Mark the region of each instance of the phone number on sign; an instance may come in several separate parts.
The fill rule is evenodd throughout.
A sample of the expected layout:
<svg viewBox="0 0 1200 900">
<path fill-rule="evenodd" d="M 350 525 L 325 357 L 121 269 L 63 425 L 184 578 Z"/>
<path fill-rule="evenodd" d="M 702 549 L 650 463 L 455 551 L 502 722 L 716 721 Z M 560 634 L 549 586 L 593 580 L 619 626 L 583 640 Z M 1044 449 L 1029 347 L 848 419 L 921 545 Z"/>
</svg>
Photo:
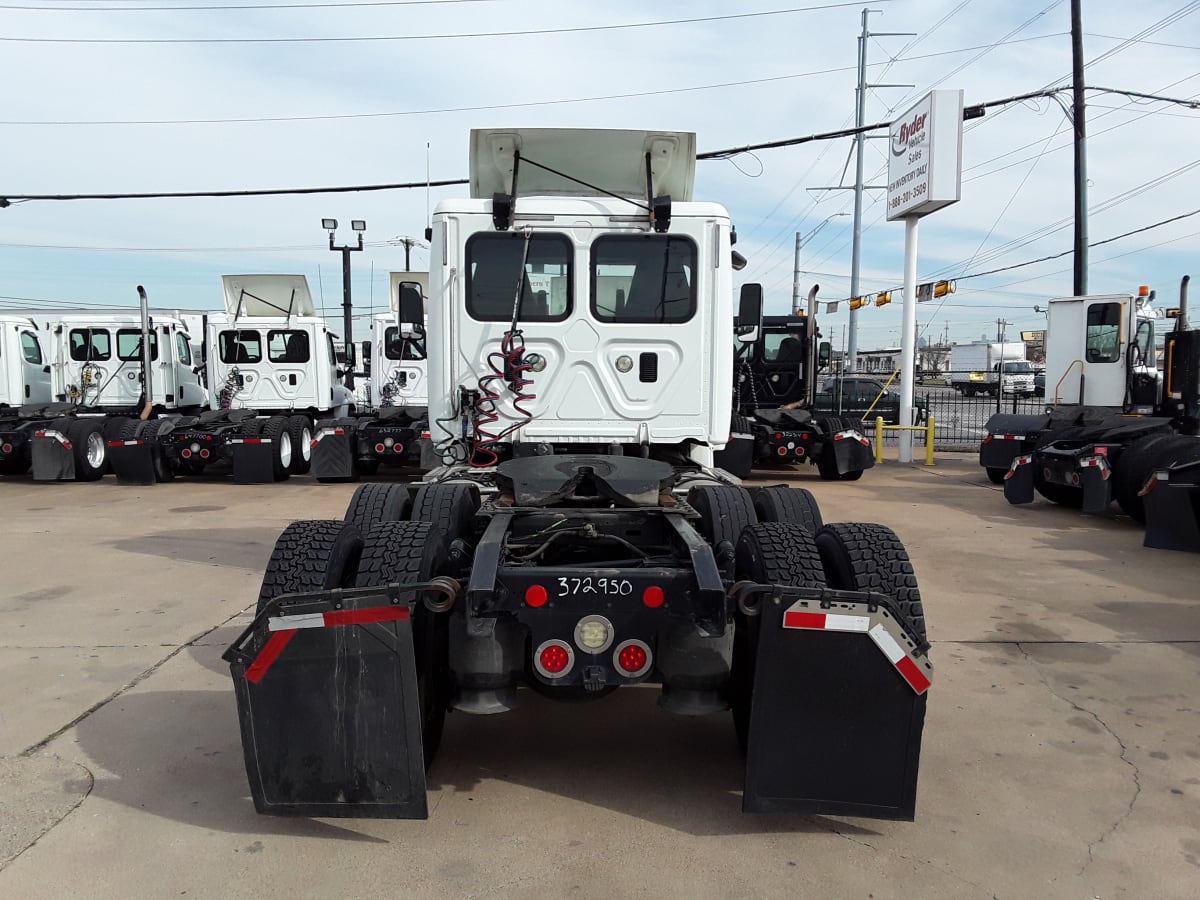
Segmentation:
<svg viewBox="0 0 1200 900">
<path fill-rule="evenodd" d="M 927 184 L 923 183 L 918 183 L 912 188 L 892 197 L 889 203 L 889 208 L 894 209 L 906 204 L 914 200 L 919 199 L 925 195 L 927 188 Z"/>
</svg>

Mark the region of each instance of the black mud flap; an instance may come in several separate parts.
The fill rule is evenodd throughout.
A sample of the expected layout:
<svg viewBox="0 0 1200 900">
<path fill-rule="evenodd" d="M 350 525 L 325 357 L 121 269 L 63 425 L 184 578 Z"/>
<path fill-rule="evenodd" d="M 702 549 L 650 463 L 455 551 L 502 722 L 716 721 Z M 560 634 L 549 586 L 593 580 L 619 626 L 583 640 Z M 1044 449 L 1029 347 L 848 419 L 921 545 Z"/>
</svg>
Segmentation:
<svg viewBox="0 0 1200 900">
<path fill-rule="evenodd" d="M 1105 455 L 1083 457 L 1079 463 L 1079 486 L 1082 490 L 1081 512 L 1088 514 L 1101 514 L 1107 510 L 1112 501 L 1111 480 L 1111 468 Z"/>
<path fill-rule="evenodd" d="M 317 817 L 428 818 L 421 723 L 409 606 L 394 587 L 325 592 L 284 598 L 260 615 L 224 654 L 234 680 L 247 775 L 256 810 L 261 814 Z"/>
<path fill-rule="evenodd" d="M 922 646 L 912 639 L 888 606 L 856 602 L 836 602 L 824 607 L 818 600 L 763 602 L 750 720 L 743 811 L 851 815 L 871 818 L 914 820 L 922 732 L 932 668 Z"/>
<path fill-rule="evenodd" d="M 1013 505 L 1032 503 L 1034 499 L 1034 477 L 1033 458 L 1032 454 L 1024 454 L 1013 459 L 1004 478 L 1004 495 L 1006 500 Z"/>
<path fill-rule="evenodd" d="M 259 484 L 274 483 L 274 445 L 269 438 L 249 437 L 251 438 L 231 438 L 229 442 L 232 461 L 234 482 L 240 484 Z"/>
<path fill-rule="evenodd" d="M 1192 552 L 1200 552 L 1200 461 L 1155 471 L 1150 477 L 1142 491 L 1146 521 L 1144 547 Z"/>
<path fill-rule="evenodd" d="M 108 457 L 111 468 L 120 485 L 141 486 L 153 485 L 157 483 L 154 461 L 155 446 L 151 442 L 141 439 L 108 441 Z"/>
<path fill-rule="evenodd" d="M 311 474 L 319 480 L 351 480 L 354 476 L 354 455 L 356 438 L 349 429 L 339 428 L 323 428 L 318 431 L 311 455 Z"/>
<path fill-rule="evenodd" d="M 853 429 L 839 432 L 833 436 L 834 457 L 837 465 L 837 471 L 840 476 L 857 471 L 862 471 L 874 467 L 874 455 L 869 439 L 860 431 Z"/>
<path fill-rule="evenodd" d="M 714 453 L 714 466 L 721 469 L 738 478 L 749 478 L 752 474 L 754 455 L 754 437 L 750 434 L 735 433 L 723 449 Z"/>
<path fill-rule="evenodd" d="M 64 430 L 56 428 L 48 428 L 34 432 L 31 443 L 32 473 L 34 481 L 71 481 L 75 479 L 75 464 L 73 448 Z"/>
</svg>

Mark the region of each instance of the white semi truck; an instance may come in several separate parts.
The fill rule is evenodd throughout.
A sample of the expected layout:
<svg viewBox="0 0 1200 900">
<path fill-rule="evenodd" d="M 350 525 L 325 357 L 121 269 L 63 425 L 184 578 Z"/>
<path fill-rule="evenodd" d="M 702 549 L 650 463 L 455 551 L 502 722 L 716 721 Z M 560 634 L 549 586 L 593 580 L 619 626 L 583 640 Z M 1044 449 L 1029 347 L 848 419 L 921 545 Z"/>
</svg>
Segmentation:
<svg viewBox="0 0 1200 900">
<path fill-rule="evenodd" d="M 730 218 L 722 205 L 692 200 L 696 137 L 680 132 L 512 129 L 472 131 L 470 198 L 442 201 L 433 212 L 429 290 L 429 413 L 442 463 L 417 484 L 363 484 L 343 519 L 294 522 L 279 537 L 262 582 L 256 618 L 225 653 L 235 685 L 250 791 L 259 812 L 280 815 L 426 817 L 425 770 L 437 749 L 448 709 L 484 715 L 511 710 L 531 691 L 562 702 L 596 701 L 627 685 L 658 684 L 662 709 L 682 715 L 728 714 L 746 753 L 743 810 L 913 818 L 923 719 L 932 674 L 920 595 L 902 542 L 883 525 L 825 524 L 785 486 L 748 489 L 712 461 L 730 436 L 734 331 Z M 761 287 L 743 286 L 739 322 L 761 316 Z"/>
<path fill-rule="evenodd" d="M 355 413 L 318 421 L 312 448 L 314 476 L 321 482 L 341 482 L 376 473 L 381 465 L 408 466 L 422 463 L 422 449 L 428 445 L 428 348 L 425 301 L 429 273 L 417 272 L 390 273 L 390 312 L 373 317 L 369 356 L 370 366 L 369 387 L 370 406 Z"/>
<path fill-rule="evenodd" d="M 194 416 L 184 416 L 154 431 L 124 434 L 124 444 L 114 447 L 114 468 L 120 480 L 137 485 L 170 479 L 177 475 L 199 475 L 215 461 L 231 461 L 235 481 L 251 483 L 282 479 L 308 471 L 316 418 L 349 412 L 354 398 L 340 380 L 345 373 L 338 365 L 334 335 L 316 311 L 304 275 L 254 274 L 222 276 L 225 312 L 203 316 L 205 369 L 212 408 Z"/>
</svg>

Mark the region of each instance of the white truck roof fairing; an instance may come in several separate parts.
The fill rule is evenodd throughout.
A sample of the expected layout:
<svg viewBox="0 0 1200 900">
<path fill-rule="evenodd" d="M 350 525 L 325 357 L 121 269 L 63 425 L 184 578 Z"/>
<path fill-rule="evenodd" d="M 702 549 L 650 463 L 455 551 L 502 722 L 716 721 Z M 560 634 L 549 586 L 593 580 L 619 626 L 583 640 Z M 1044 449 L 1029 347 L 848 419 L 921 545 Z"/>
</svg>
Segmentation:
<svg viewBox="0 0 1200 900">
<path fill-rule="evenodd" d="M 692 200 L 695 166 L 695 134 L 691 132 L 598 129 L 473 129 L 471 133 L 470 164 L 471 198 L 490 199 L 496 193 L 509 193 L 512 189 L 515 150 L 522 156 L 517 182 L 517 196 L 603 196 L 603 191 L 625 197 L 647 200 L 646 153 L 650 154 L 652 196 L 669 195 L 675 203 Z M 599 191 L 533 165 L 531 161 L 563 172 L 603 190 Z"/>
<path fill-rule="evenodd" d="M 232 317 L 262 317 L 315 316 L 315 306 L 304 275 L 260 274 L 256 275 L 222 275 L 225 311 Z"/>
</svg>

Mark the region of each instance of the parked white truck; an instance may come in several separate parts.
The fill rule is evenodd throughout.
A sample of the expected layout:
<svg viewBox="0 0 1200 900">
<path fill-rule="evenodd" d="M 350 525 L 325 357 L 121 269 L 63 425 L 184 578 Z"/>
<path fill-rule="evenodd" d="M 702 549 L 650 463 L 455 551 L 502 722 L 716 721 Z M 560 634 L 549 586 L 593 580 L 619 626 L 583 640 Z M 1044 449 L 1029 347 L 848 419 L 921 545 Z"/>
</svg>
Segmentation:
<svg viewBox="0 0 1200 900">
<path fill-rule="evenodd" d="M 952 346 L 949 365 L 951 385 L 965 396 L 984 394 L 995 396 L 1001 381 L 1001 370 L 1003 370 L 1003 393 L 1011 395 L 1032 396 L 1034 392 L 1034 369 L 1025 357 L 1025 346 L 1023 342 L 974 342 L 967 344 L 960 344 Z"/>
<path fill-rule="evenodd" d="M 195 417 L 185 416 L 150 434 L 123 435 L 126 447 L 114 455 L 114 466 L 121 481 L 135 485 L 170 479 L 176 475 L 200 475 L 213 461 L 232 461 L 235 481 L 246 483 L 279 480 L 308 471 L 315 420 L 323 416 L 347 413 L 353 397 L 340 380 L 344 373 L 337 363 L 336 338 L 316 311 L 304 275 L 260 274 L 222 276 L 225 312 L 203 317 L 205 368 L 213 408 Z"/>
<path fill-rule="evenodd" d="M 369 352 L 363 355 L 370 363 L 369 387 L 370 409 L 352 416 L 344 415 L 318 421 L 312 448 L 312 472 L 320 482 L 340 482 L 375 473 L 381 465 L 401 466 L 421 463 L 422 447 L 428 444 L 428 375 L 425 294 L 428 288 L 428 273 L 418 272 L 391 273 L 390 312 L 374 317 Z"/>
</svg>

